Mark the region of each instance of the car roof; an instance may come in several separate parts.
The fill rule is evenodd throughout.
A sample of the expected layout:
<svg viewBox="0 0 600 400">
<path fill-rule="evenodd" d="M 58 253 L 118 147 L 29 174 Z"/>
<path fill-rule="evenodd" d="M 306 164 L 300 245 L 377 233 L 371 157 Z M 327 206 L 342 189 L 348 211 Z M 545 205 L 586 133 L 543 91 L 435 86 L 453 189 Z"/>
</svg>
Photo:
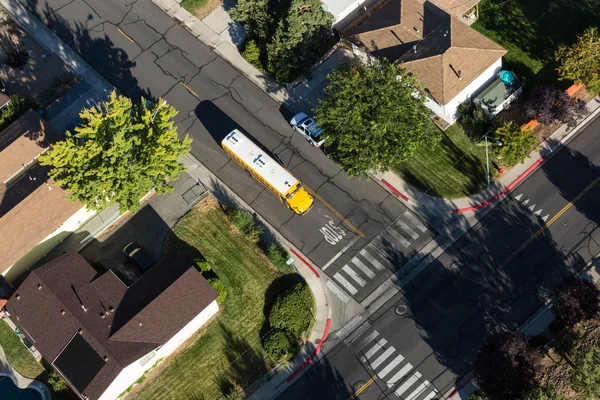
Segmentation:
<svg viewBox="0 0 600 400">
<path fill-rule="evenodd" d="M 308 118 L 301 124 L 307 129 L 308 129 L 311 134 L 316 137 L 320 135 L 324 130 L 324 129 L 319 126 L 312 118 Z"/>
</svg>

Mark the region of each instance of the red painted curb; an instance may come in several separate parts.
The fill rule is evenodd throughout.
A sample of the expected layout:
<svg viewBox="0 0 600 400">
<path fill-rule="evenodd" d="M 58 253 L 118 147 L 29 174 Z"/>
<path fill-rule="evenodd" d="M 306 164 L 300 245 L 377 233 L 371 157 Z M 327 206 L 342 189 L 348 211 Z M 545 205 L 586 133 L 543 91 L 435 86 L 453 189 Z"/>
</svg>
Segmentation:
<svg viewBox="0 0 600 400">
<path fill-rule="evenodd" d="M 466 378 L 456 386 L 456 389 L 447 397 L 451 398 L 458 394 L 460 390 L 461 390 L 470 382 L 474 379 L 474 376 L 472 375 Z"/>
<path fill-rule="evenodd" d="M 325 330 L 322 337 L 320 342 L 315 350 L 307 360 L 295 371 L 286 379 L 288 383 L 295 379 L 299 373 L 305 369 L 313 360 L 317 356 L 321 349 L 322 345 L 325 341 L 328 335 L 330 327 L 331 320 L 332 319 L 328 318 L 326 324 Z"/>
<path fill-rule="evenodd" d="M 481 203 L 474 206 L 458 209 L 452 210 L 452 213 L 455 214 L 463 213 L 477 210 L 487 206 L 491 204 L 498 199 L 511 190 L 534 170 L 545 160 L 545 157 L 542 157 L 532 165 L 503 190 L 489 199 Z"/>
<path fill-rule="evenodd" d="M 405 195 L 398 190 L 392 185 L 384 179 L 381 179 L 380 182 L 382 183 L 390 190 L 396 195 L 404 200 L 408 202 L 411 199 Z"/>
<path fill-rule="evenodd" d="M 299 259 L 315 274 L 317 278 L 320 278 L 320 276 L 317 270 L 309 263 L 298 253 L 295 250 L 291 249 L 290 248 L 290 252 Z"/>
</svg>

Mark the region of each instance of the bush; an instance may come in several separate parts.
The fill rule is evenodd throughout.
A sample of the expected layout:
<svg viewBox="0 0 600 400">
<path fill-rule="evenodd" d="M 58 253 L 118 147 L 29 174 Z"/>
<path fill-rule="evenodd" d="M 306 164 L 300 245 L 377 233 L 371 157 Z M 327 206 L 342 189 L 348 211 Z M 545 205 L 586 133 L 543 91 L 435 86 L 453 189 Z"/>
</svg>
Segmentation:
<svg viewBox="0 0 600 400">
<path fill-rule="evenodd" d="M 493 124 L 488 113 L 483 109 L 481 105 L 477 104 L 470 100 L 468 100 L 459 105 L 457 110 L 461 115 L 461 125 L 467 125 L 468 129 L 467 130 L 472 140 L 480 140 L 482 136 L 492 129 Z"/>
<path fill-rule="evenodd" d="M 468 396 L 467 400 L 486 400 L 484 393 L 480 390 L 477 390 Z"/>
<path fill-rule="evenodd" d="M 553 311 L 559 324 L 563 326 L 572 326 L 580 322 L 592 319 L 597 316 L 600 311 L 600 291 L 596 285 L 590 281 L 582 279 L 572 279 L 574 280 L 561 285 L 557 290 L 556 298 L 552 306 Z"/>
<path fill-rule="evenodd" d="M 548 125 L 557 122 L 566 124 L 570 127 L 576 126 L 581 119 L 589 114 L 586 105 L 582 100 L 571 97 L 563 90 L 559 88 L 551 86 L 540 86 L 533 89 L 529 100 L 526 105 L 525 110 L 527 116 L 538 121 L 543 124 Z"/>
<path fill-rule="evenodd" d="M 255 40 L 250 40 L 245 43 L 245 48 L 242 54 L 242 57 L 253 66 L 260 70 L 264 70 L 261 61 L 261 51 Z"/>
<path fill-rule="evenodd" d="M 231 213 L 231 217 L 232 221 L 237 228 L 253 243 L 258 243 L 263 233 L 263 228 L 256 225 L 253 216 L 247 210 L 236 209 Z"/>
<path fill-rule="evenodd" d="M 527 156 L 536 148 L 536 140 L 530 130 L 522 131 L 520 126 L 513 121 L 509 121 L 497 129 L 495 133 L 495 139 L 503 143 L 499 146 L 494 146 L 495 151 L 504 164 L 510 167 L 524 161 Z"/>
<path fill-rule="evenodd" d="M 542 388 L 538 387 L 527 393 L 523 396 L 522 400 L 560 400 L 564 398 L 556 393 L 549 388 Z"/>
<path fill-rule="evenodd" d="M 201 259 L 194 259 L 194 261 L 197 267 L 203 275 L 206 273 L 212 272 L 212 268 L 210 264 L 205 260 Z"/>
<path fill-rule="evenodd" d="M 212 278 L 208 279 L 209 284 L 219 293 L 219 295 L 216 300 L 217 304 L 221 304 L 223 302 L 227 295 L 227 290 L 225 286 L 220 279 L 216 278 Z"/>
<path fill-rule="evenodd" d="M 296 337 L 300 337 L 309 327 L 313 319 L 314 302 L 312 294 L 309 287 L 304 283 L 298 283 L 295 287 L 286 291 L 277 297 L 269 314 L 269 323 L 271 327 L 285 330 Z"/>
<path fill-rule="evenodd" d="M 270 260 L 275 267 L 279 270 L 283 272 L 290 272 L 294 269 L 289 265 L 287 264 L 287 260 L 291 257 L 287 251 L 280 243 L 274 243 L 267 248 L 267 254 Z"/>
<path fill-rule="evenodd" d="M 6 65 L 14 69 L 22 70 L 26 66 L 30 56 L 28 52 L 24 50 L 19 49 L 16 47 L 11 47 L 5 50 L 7 56 Z"/>
<path fill-rule="evenodd" d="M 600 346 L 594 346 L 583 355 L 582 359 L 578 360 L 571 381 L 573 387 L 583 392 L 583 399 L 596 399 L 600 398 Z"/>
<path fill-rule="evenodd" d="M 278 361 L 284 361 L 290 359 L 295 354 L 296 344 L 290 338 L 286 331 L 279 329 L 275 329 L 268 333 L 263 342 L 263 347 L 273 360 Z"/>
<path fill-rule="evenodd" d="M 0 110 L 0 130 L 2 130 L 13 122 L 21 116 L 28 110 L 33 107 L 33 103 L 25 97 L 19 95 L 11 96 L 11 100 L 8 105 L 7 105 Z"/>
<path fill-rule="evenodd" d="M 51 371 L 48 376 L 48 382 L 54 392 L 59 392 L 67 389 L 68 387 L 66 383 L 62 377 L 55 371 Z"/>
<path fill-rule="evenodd" d="M 490 400 L 518 399 L 526 393 L 538 387 L 536 372 L 542 357 L 539 350 L 532 347 L 524 336 L 517 332 L 501 332 L 488 337 L 480 349 L 473 364 L 473 372 L 479 386 Z"/>
</svg>

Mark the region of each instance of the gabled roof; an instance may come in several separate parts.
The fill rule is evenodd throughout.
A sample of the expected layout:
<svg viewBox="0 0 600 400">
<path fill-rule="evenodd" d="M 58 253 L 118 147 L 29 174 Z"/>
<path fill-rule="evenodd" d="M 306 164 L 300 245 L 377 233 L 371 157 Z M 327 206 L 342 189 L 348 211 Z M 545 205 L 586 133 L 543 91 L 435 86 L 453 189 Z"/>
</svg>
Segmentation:
<svg viewBox="0 0 600 400">
<path fill-rule="evenodd" d="M 418 0 L 389 0 L 379 8 L 364 22 L 348 34 L 348 39 L 355 44 L 363 46 L 373 56 L 387 58 L 392 61 L 399 61 L 411 72 L 416 74 L 425 85 L 430 96 L 440 104 L 446 104 L 504 55 L 506 50 L 483 35 L 443 11 L 430 2 L 423 3 Z"/>
<path fill-rule="evenodd" d="M 71 251 L 44 265 L 31 271 L 9 300 L 6 306 L 14 322 L 32 341 L 45 359 L 52 363 L 77 334 L 81 336 L 106 363 L 103 367 L 82 375 L 90 377 L 90 381 L 82 391 L 93 400 L 99 397 L 123 368 L 141 358 L 167 341 L 217 298 L 216 292 L 194 267 L 173 255 L 166 257 L 153 267 L 128 289 L 111 271 L 99 275 L 77 252 Z M 113 340 L 114 333 L 119 333 L 123 340 Z M 82 368 L 86 368 L 86 360 L 79 360 Z"/>
</svg>

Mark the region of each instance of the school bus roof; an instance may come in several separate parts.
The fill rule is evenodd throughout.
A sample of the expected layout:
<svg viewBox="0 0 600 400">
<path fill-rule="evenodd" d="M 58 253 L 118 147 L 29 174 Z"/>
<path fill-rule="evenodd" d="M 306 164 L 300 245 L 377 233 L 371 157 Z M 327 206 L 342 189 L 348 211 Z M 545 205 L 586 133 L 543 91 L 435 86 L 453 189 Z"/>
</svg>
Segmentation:
<svg viewBox="0 0 600 400">
<path fill-rule="evenodd" d="M 261 149 L 251 140 L 238 130 L 236 128 L 224 138 L 221 145 L 228 149 L 238 157 L 254 171 L 258 175 L 268 182 L 281 194 L 285 195 L 298 181 L 295 177 Z"/>
</svg>

